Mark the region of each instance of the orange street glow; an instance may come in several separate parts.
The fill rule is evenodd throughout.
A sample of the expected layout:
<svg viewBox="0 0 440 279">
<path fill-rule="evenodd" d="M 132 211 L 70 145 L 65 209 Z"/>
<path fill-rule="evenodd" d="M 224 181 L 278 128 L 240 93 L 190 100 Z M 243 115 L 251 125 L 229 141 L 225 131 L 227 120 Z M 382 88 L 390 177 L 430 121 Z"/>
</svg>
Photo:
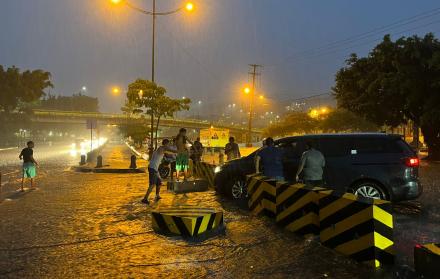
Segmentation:
<svg viewBox="0 0 440 279">
<path fill-rule="evenodd" d="M 194 9 L 194 4 L 190 2 L 189 2 L 185 5 L 185 9 L 188 11 L 193 11 Z"/>
</svg>

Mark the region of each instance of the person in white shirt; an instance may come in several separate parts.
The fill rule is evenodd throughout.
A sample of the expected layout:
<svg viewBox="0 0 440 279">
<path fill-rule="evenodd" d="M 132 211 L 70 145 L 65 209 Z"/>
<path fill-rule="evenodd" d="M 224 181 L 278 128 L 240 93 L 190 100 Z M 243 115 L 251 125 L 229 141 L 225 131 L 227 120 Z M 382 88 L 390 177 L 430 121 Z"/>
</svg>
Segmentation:
<svg viewBox="0 0 440 279">
<path fill-rule="evenodd" d="M 164 139 L 162 142 L 162 146 L 160 146 L 157 150 L 152 153 L 151 159 L 148 166 L 149 180 L 149 187 L 147 192 L 141 202 L 149 205 L 149 196 L 153 190 L 154 187 L 156 187 L 156 196 L 155 201 L 161 200 L 160 193 L 160 187 L 162 183 L 158 170 L 163 158 L 166 153 L 177 153 L 169 146 L 169 142 L 170 143 L 168 139 Z"/>
</svg>

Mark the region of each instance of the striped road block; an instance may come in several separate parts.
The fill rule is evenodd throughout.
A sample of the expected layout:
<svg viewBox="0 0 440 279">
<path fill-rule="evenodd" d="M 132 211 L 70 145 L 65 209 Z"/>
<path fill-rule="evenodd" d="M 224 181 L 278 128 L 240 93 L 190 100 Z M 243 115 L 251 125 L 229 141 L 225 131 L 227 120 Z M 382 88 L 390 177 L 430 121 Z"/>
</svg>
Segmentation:
<svg viewBox="0 0 440 279">
<path fill-rule="evenodd" d="M 277 211 L 276 221 L 277 225 L 284 227 L 286 230 L 304 235 L 311 234 L 319 234 L 320 230 L 319 219 L 319 207 L 318 203 L 319 199 L 319 192 L 327 190 L 325 188 L 317 187 L 308 187 L 303 184 L 299 184 L 291 185 L 287 183 L 279 183 L 277 189 L 276 205 Z"/>
<path fill-rule="evenodd" d="M 426 278 L 439 278 L 440 274 L 440 244 L 427 244 L 425 245 L 416 245 L 414 249 L 414 262 L 415 270 Z"/>
<path fill-rule="evenodd" d="M 186 237 L 194 237 L 221 227 L 223 224 L 223 212 L 210 208 L 180 207 L 175 208 L 170 208 L 154 211 L 152 213 L 152 226 L 155 231 L 167 234 L 180 235 Z"/>
<path fill-rule="evenodd" d="M 338 194 L 333 191 L 324 191 L 319 193 L 319 198 L 320 240 L 322 244 L 331 248 L 360 262 L 364 262 L 375 267 L 379 267 L 385 264 L 391 264 L 394 262 L 393 239 L 393 217 L 391 211 L 391 203 L 387 201 L 361 198 L 349 193 L 342 194 Z"/>
<path fill-rule="evenodd" d="M 215 175 L 214 171 L 216 167 L 215 165 L 210 164 L 203 162 L 196 162 L 194 166 L 194 173 L 196 177 L 207 180 L 209 184 L 211 187 L 215 187 L 214 183 L 214 179 Z"/>
<path fill-rule="evenodd" d="M 249 200 L 248 203 L 249 209 L 256 215 L 262 214 L 269 217 L 274 218 L 276 217 L 276 207 L 277 185 L 277 181 L 258 174 L 254 174 L 247 177 L 247 188 Z"/>
</svg>

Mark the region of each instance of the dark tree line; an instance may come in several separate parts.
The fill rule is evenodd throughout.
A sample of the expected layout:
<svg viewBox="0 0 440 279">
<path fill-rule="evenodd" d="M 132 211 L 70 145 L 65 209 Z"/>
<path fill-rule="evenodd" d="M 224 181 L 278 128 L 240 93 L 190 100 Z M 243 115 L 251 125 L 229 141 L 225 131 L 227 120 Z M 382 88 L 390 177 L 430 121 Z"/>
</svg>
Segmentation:
<svg viewBox="0 0 440 279">
<path fill-rule="evenodd" d="M 99 105 L 98 98 L 90 97 L 79 93 L 71 96 L 55 96 L 49 94 L 46 98 L 42 99 L 37 107 L 41 109 L 58 110 L 72 111 L 91 112 L 99 112 Z"/>
<path fill-rule="evenodd" d="M 7 113 L 20 111 L 26 108 L 29 104 L 37 101 L 46 94 L 44 90 L 53 86 L 50 80 L 51 74 L 48 72 L 41 70 L 28 71 L 21 72 L 17 67 L 12 67 L 5 69 L 0 64 L 0 111 Z"/>
<path fill-rule="evenodd" d="M 367 57 L 360 58 L 353 53 L 347 61 L 347 65 L 336 74 L 336 83 L 334 90 L 338 105 L 380 126 L 385 125 L 393 127 L 406 123 L 410 120 L 420 127 L 429 150 L 429 157 L 433 159 L 440 159 L 440 42 L 431 34 L 427 34 L 423 38 L 417 36 L 403 37 L 393 42 L 389 35 L 385 36 L 382 42 L 371 51 Z"/>
<path fill-rule="evenodd" d="M 329 133 L 342 132 L 367 132 L 378 131 L 379 127 L 366 119 L 344 109 L 338 109 L 328 113 L 325 117 L 318 118 L 313 118 L 304 112 L 295 112 L 285 115 L 280 122 L 271 125 L 265 129 L 264 134 L 266 136 L 278 137 L 299 134 L 305 134 L 323 132 Z"/>
</svg>

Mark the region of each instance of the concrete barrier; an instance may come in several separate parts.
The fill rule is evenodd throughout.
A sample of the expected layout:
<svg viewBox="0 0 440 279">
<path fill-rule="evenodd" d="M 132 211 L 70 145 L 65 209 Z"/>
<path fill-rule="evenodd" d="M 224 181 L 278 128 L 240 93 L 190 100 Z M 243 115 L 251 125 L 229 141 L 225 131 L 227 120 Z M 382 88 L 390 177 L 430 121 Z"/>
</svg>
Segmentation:
<svg viewBox="0 0 440 279">
<path fill-rule="evenodd" d="M 223 212 L 210 208 L 179 207 L 173 208 L 158 210 L 152 212 L 152 226 L 155 231 L 169 235 L 180 235 L 186 237 L 192 237 L 199 236 L 219 228 L 223 226 Z"/>
<path fill-rule="evenodd" d="M 418 273 L 426 278 L 439 278 L 440 274 L 440 244 L 428 244 L 424 245 L 416 245 L 414 249 L 414 263 L 415 269 Z"/>
<path fill-rule="evenodd" d="M 320 230 L 319 219 L 319 192 L 327 190 L 328 189 L 317 187 L 308 187 L 303 184 L 299 184 L 291 185 L 287 183 L 278 183 L 276 202 L 276 223 L 287 230 L 293 232 L 304 235 L 311 234 L 319 234 Z"/>
<path fill-rule="evenodd" d="M 211 187 L 215 187 L 214 182 L 215 173 L 214 172 L 216 165 L 211 164 L 203 162 L 196 162 L 193 166 L 193 171 L 194 176 L 198 178 L 207 180 L 209 184 Z"/>
<path fill-rule="evenodd" d="M 362 198 L 348 193 L 340 194 L 330 190 L 328 191 L 319 192 L 319 211 L 320 233 L 320 240 L 322 244 L 335 250 L 360 262 L 364 262 L 374 267 L 381 267 L 382 265 L 394 263 L 393 238 L 393 217 L 391 211 L 391 203 L 387 201 Z"/>
<path fill-rule="evenodd" d="M 248 203 L 249 209 L 256 215 L 262 214 L 275 219 L 277 214 L 276 209 L 277 183 L 276 179 L 271 179 L 260 174 L 255 174 L 247 176 L 247 188 L 249 200 Z"/>
<path fill-rule="evenodd" d="M 167 190 L 173 192 L 177 194 L 181 193 L 202 192 L 207 191 L 209 188 L 209 184 L 207 180 L 201 179 L 194 179 L 196 180 L 176 181 L 168 181 L 167 184 Z"/>
</svg>

